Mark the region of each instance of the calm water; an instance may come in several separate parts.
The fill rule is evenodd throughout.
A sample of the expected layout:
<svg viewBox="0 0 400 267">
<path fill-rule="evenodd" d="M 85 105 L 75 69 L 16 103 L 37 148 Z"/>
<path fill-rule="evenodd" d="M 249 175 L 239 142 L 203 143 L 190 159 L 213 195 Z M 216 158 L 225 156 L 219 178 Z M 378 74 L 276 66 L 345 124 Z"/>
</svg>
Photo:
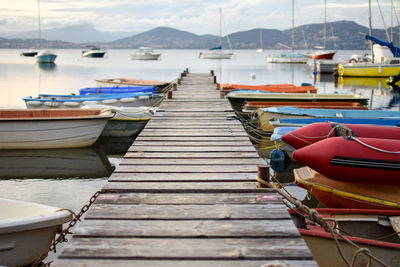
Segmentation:
<svg viewBox="0 0 400 267">
<path fill-rule="evenodd" d="M 322 92 L 333 92 L 337 91 L 359 93 L 372 98 L 372 108 L 399 109 L 399 105 L 394 97 L 390 88 L 383 86 L 385 80 L 369 79 L 346 79 L 335 82 L 331 75 L 314 76 L 310 65 L 267 64 L 265 57 L 269 54 L 278 54 L 280 51 L 266 51 L 262 54 L 252 50 L 235 51 L 235 56 L 230 60 L 206 60 L 198 58 L 199 50 L 161 50 L 162 55 L 159 61 L 134 61 L 129 58 L 135 50 L 109 50 L 105 58 L 81 58 L 81 50 L 54 50 L 58 55 L 55 66 L 38 66 L 33 58 L 19 56 L 21 50 L 0 50 L 0 53 L 1 107 L 25 107 L 22 98 L 40 93 L 77 93 L 79 88 L 96 86 L 95 79 L 124 77 L 172 81 L 186 68 L 193 72 L 204 72 L 215 71 L 218 82 L 227 83 L 261 84 L 282 83 L 290 83 L 299 84 L 305 82 L 314 84 Z M 112 148 L 120 148 L 120 144 L 97 144 L 96 149 L 70 150 L 51 154 L 47 151 L 22 151 L 11 154 L 5 151 L 0 153 L 1 160 L 0 169 L 0 197 L 29 201 L 70 209 L 76 212 L 89 200 L 90 196 L 104 185 L 108 176 L 121 159 L 121 151 L 112 151 Z M 336 57 L 344 59 L 355 53 L 361 54 L 363 51 L 339 51 Z M 85 177 L 78 177 L 85 173 Z"/>
</svg>

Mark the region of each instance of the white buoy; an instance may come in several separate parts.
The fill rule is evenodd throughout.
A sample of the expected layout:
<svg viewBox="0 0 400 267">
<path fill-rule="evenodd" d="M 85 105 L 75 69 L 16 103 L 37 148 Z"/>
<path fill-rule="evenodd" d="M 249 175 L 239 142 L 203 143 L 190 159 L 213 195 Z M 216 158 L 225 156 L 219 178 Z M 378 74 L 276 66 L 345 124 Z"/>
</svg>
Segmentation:
<svg viewBox="0 0 400 267">
<path fill-rule="evenodd" d="M 256 79 L 256 77 L 255 73 L 251 73 L 251 79 L 254 80 Z"/>
</svg>

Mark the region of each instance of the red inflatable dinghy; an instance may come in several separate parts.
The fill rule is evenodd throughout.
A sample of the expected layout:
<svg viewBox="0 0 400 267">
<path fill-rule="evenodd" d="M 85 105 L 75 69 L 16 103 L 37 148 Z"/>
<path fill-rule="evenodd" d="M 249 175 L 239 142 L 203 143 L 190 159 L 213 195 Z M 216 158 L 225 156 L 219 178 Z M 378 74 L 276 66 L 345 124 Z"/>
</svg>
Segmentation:
<svg viewBox="0 0 400 267">
<path fill-rule="evenodd" d="M 308 166 L 327 177 L 336 180 L 357 183 L 362 183 L 388 185 L 400 185 L 400 153 L 393 153 L 400 151 L 400 140 L 371 138 L 356 138 L 332 137 L 304 147 L 293 152 L 293 158 L 298 161 Z"/>
<path fill-rule="evenodd" d="M 335 123 L 323 122 L 321 123 L 313 123 L 300 128 L 283 135 L 282 136 L 282 141 L 297 149 L 304 147 L 330 137 L 349 135 L 349 134 L 356 137 L 377 138 L 384 139 L 391 139 L 400 140 L 400 127 L 385 126 L 361 124 L 341 124 Z"/>
</svg>

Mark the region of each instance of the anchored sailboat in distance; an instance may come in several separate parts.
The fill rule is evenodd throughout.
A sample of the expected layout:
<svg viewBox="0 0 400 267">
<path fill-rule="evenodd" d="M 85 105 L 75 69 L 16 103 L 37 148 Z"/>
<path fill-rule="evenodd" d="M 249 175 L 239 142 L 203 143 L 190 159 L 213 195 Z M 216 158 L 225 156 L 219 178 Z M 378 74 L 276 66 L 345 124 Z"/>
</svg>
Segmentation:
<svg viewBox="0 0 400 267">
<path fill-rule="evenodd" d="M 56 59 L 57 55 L 49 51 L 41 51 L 36 55 L 36 59 L 37 63 L 54 63 L 55 59 Z M 38 0 L 38 20 L 39 32 L 40 50 L 42 49 L 42 43 L 41 30 L 40 11 L 40 0 Z"/>
<path fill-rule="evenodd" d="M 294 0 L 292 0 L 292 40 L 291 51 L 289 52 L 285 52 L 277 56 L 268 56 L 266 60 L 270 63 L 301 63 L 305 64 L 309 58 L 308 55 L 307 55 L 300 53 L 295 53 L 294 50 L 295 46 L 294 37 Z"/>
<path fill-rule="evenodd" d="M 334 55 L 335 55 L 336 51 L 328 51 L 326 50 L 327 32 L 326 26 L 327 26 L 326 18 L 327 2 L 326 0 L 323 2 L 325 3 L 324 16 L 325 17 L 324 22 L 324 43 L 322 47 L 314 47 L 318 49 L 318 50 L 313 53 L 310 53 L 309 56 L 312 59 L 333 59 Z"/>
<path fill-rule="evenodd" d="M 233 53 L 231 52 L 223 52 L 222 49 L 222 10 L 220 7 L 220 19 L 219 38 L 219 45 L 216 47 L 210 48 L 208 51 L 204 52 L 200 52 L 199 57 L 205 59 L 229 59 L 232 57 Z M 229 38 L 227 35 L 228 41 L 229 43 Z"/>
</svg>

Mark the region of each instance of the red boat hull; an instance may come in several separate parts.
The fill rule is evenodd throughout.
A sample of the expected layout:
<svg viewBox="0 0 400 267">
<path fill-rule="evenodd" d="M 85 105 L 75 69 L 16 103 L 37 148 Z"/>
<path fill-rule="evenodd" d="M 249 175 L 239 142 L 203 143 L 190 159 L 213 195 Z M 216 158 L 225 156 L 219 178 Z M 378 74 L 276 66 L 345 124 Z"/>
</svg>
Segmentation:
<svg viewBox="0 0 400 267">
<path fill-rule="evenodd" d="M 325 176 L 334 180 L 357 183 L 389 185 L 400 186 L 400 154 L 390 153 L 384 151 L 389 151 L 393 152 L 400 151 L 400 140 L 369 138 L 359 138 L 357 139 L 365 144 L 361 144 L 356 141 L 341 137 L 332 137 L 302 148 L 293 152 L 293 158 L 298 161 L 310 167 Z"/>
<path fill-rule="evenodd" d="M 282 141 L 297 149 L 298 149 L 328 138 L 342 135 L 338 127 L 336 127 L 340 124 L 334 123 L 328 123 L 316 123 L 310 124 L 295 130 L 282 136 Z M 375 138 L 400 140 L 400 127 L 380 126 L 376 125 L 346 124 L 341 124 L 347 127 L 351 130 L 354 136 L 359 137 Z"/>
<path fill-rule="evenodd" d="M 309 54 L 309 58 L 312 59 L 329 59 L 329 60 L 333 59 L 334 56 L 336 52 L 330 52 L 326 53 L 319 53 Z"/>
</svg>

